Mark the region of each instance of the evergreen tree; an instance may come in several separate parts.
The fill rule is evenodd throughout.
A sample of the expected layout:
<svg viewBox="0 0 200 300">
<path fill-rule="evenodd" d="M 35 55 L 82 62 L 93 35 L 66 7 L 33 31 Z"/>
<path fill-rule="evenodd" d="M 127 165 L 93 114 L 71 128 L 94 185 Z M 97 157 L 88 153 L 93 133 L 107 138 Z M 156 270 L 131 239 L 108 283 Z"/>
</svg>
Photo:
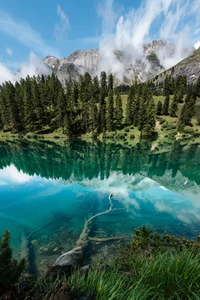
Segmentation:
<svg viewBox="0 0 200 300">
<path fill-rule="evenodd" d="M 123 115 L 122 100 L 120 95 L 118 91 L 116 94 L 115 103 L 115 117 L 116 127 L 118 128 L 122 127 Z"/>
<path fill-rule="evenodd" d="M 108 131 L 113 131 L 114 127 L 114 106 L 113 91 L 111 88 L 108 93 L 107 111 L 106 122 L 106 127 Z"/>
<path fill-rule="evenodd" d="M 171 117 L 176 117 L 176 113 L 178 109 L 178 106 L 177 95 L 176 92 L 172 100 L 170 107 L 170 112 L 169 113 Z"/>
<path fill-rule="evenodd" d="M 92 97 L 90 101 L 89 118 L 89 126 L 90 130 L 93 134 L 93 137 L 97 129 L 98 125 L 98 111 L 97 106 L 95 102 L 96 102 L 94 97 Z"/>
<path fill-rule="evenodd" d="M 24 83 L 23 94 L 23 127 L 27 130 L 34 130 L 36 117 L 34 111 L 34 107 L 31 90 L 31 79 L 28 75 Z"/>
<path fill-rule="evenodd" d="M 108 85 L 107 90 L 110 91 L 108 90 L 113 90 L 113 76 L 111 73 L 108 77 Z"/>
<path fill-rule="evenodd" d="M 93 97 L 95 101 L 95 103 L 99 103 L 99 98 L 100 90 L 99 81 L 97 76 L 96 75 L 93 79 Z"/>
<path fill-rule="evenodd" d="M 164 101 L 162 112 L 163 115 L 168 115 L 169 108 L 170 98 L 169 94 L 167 94 Z"/>
<path fill-rule="evenodd" d="M 128 94 L 126 106 L 126 116 L 125 121 L 126 125 L 130 125 L 133 124 L 133 106 L 135 93 L 135 89 L 134 86 L 131 86 Z"/>
<path fill-rule="evenodd" d="M 162 115 L 162 111 L 163 107 L 162 108 L 162 103 L 159 99 L 156 110 L 156 115 Z"/>
<path fill-rule="evenodd" d="M 0 240 L 0 284 L 4 286 L 4 288 L 8 288 L 12 286 L 13 284 L 17 283 L 18 280 L 25 268 L 25 261 L 24 259 L 18 262 L 12 256 L 12 250 L 10 246 L 10 232 L 7 230 L 5 230 L 1 239 Z"/>
<path fill-rule="evenodd" d="M 150 137 L 151 137 L 155 130 L 156 114 L 155 104 L 153 99 L 152 97 L 149 101 L 146 112 L 147 116 L 146 118 L 146 122 L 141 130 L 141 136 Z"/>
<path fill-rule="evenodd" d="M 101 72 L 100 81 L 100 103 L 99 108 L 98 125 L 98 131 L 100 132 L 104 132 L 106 129 L 106 104 L 105 100 L 107 93 L 107 77 L 105 72 Z"/>
<path fill-rule="evenodd" d="M 163 89 L 163 95 L 165 96 L 170 94 L 170 79 L 168 75 L 165 76 L 165 77 Z"/>
<path fill-rule="evenodd" d="M 200 76 L 199 76 L 196 83 L 195 82 L 194 89 L 194 95 L 195 97 L 199 97 L 200 99 Z"/>
</svg>

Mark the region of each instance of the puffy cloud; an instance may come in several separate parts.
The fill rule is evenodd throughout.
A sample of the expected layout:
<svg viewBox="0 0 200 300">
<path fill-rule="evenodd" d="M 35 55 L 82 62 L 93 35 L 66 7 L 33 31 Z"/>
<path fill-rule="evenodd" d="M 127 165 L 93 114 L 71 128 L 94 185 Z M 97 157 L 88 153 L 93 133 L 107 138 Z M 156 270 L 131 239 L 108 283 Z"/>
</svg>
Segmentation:
<svg viewBox="0 0 200 300">
<path fill-rule="evenodd" d="M 175 64 L 187 55 L 185 48 L 189 47 L 194 44 L 197 43 L 200 20 L 197 15 L 200 9 L 200 1 L 194 2 L 190 0 L 146 0 L 141 2 L 140 6 L 136 9 L 132 9 L 120 15 L 116 8 L 117 2 L 113 0 L 106 0 L 101 3 L 102 10 L 98 10 L 98 14 L 102 19 L 102 37 L 99 45 L 100 57 L 100 69 L 109 72 L 118 73 L 118 78 L 131 63 L 135 65 L 138 60 L 144 60 L 143 51 L 144 53 L 143 45 L 150 42 L 155 39 L 163 39 L 176 45 L 172 53 L 170 48 L 164 47 L 157 53 L 162 65 L 166 68 L 168 68 Z M 118 56 L 121 55 L 121 62 Z M 148 64 L 145 61 L 147 69 Z"/>
<path fill-rule="evenodd" d="M 14 74 L 11 72 L 9 70 L 6 66 L 1 63 L 0 64 L 0 85 L 2 82 L 9 81 L 13 82 L 21 80 L 19 79 L 21 78 L 26 78 L 27 75 L 31 76 L 41 74 L 47 75 L 51 73 L 50 69 L 46 66 L 42 60 L 32 52 L 31 52 L 27 61 L 21 64 L 21 65 L 17 72 Z"/>
</svg>

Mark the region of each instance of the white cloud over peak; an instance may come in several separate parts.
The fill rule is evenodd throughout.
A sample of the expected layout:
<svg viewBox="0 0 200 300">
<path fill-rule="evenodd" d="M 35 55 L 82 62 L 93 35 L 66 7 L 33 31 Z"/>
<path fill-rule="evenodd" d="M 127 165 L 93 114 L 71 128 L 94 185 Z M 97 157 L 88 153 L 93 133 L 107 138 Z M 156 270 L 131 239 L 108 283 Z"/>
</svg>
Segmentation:
<svg viewBox="0 0 200 300">
<path fill-rule="evenodd" d="M 166 40 L 176 45 L 174 53 L 169 53 L 164 49 L 157 54 L 161 60 L 162 65 L 166 68 L 168 68 L 180 61 L 187 55 L 184 49 L 196 44 L 199 40 L 199 36 L 200 20 L 199 16 L 200 6 L 200 1 L 184 0 L 147 0 L 141 1 L 140 5 L 137 9 L 131 8 L 126 12 L 119 14 L 119 10 L 116 9 L 117 5 L 117 1 L 113 0 L 105 0 L 100 2 L 103 10 L 97 10 L 97 14 L 102 18 L 102 28 L 101 40 L 99 45 L 101 61 L 100 62 L 100 69 L 109 72 L 118 73 L 118 75 L 122 74 L 127 65 L 134 64 L 138 59 L 142 59 L 143 55 L 143 45 L 157 39 Z M 119 61 L 114 52 L 117 50 L 123 54 L 123 62 Z"/>
<path fill-rule="evenodd" d="M 196 48 L 197 50 L 200 46 L 200 41 L 198 42 L 193 46 Z"/>
<path fill-rule="evenodd" d="M 55 24 L 54 33 L 55 36 L 57 40 L 61 39 L 66 36 L 68 29 L 69 31 L 70 25 L 70 24 L 68 16 L 65 14 L 60 5 L 57 5 L 57 14 L 60 20 L 59 19 L 59 24 L 57 23 Z"/>
<path fill-rule="evenodd" d="M 32 52 L 31 52 L 27 61 L 23 62 L 17 72 L 14 74 L 10 71 L 9 70 L 6 66 L 1 63 L 0 64 L 0 84 L 6 81 L 10 81 L 14 83 L 20 80 L 20 78 L 26 78 L 28 74 L 30 76 L 41 74 L 47 75 L 51 73 L 50 69 L 46 66 L 42 60 Z"/>
</svg>

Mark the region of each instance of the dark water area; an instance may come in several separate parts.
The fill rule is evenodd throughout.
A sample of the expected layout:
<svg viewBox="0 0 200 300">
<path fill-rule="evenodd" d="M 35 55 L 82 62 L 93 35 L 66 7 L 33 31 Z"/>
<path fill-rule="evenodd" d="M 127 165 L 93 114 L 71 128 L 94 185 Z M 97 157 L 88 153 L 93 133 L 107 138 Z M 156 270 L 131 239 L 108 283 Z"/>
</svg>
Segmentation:
<svg viewBox="0 0 200 300">
<path fill-rule="evenodd" d="M 108 209 L 109 205 L 108 197 L 110 193 L 114 193 L 113 202 L 113 207 L 119 209 L 98 217 L 90 225 L 90 236 L 102 238 L 117 236 L 131 236 L 135 227 L 145 225 L 159 232 L 195 238 L 200 231 L 200 145 L 195 143 L 189 146 L 182 145 L 178 140 L 167 149 L 162 149 L 157 153 L 151 152 L 151 144 L 147 142 L 138 143 L 134 148 L 118 144 L 95 142 L 88 143 L 83 141 L 67 141 L 64 146 L 59 145 L 52 142 L 2 141 L 0 145 L 0 233 L 7 227 L 11 232 L 11 243 L 16 257 L 24 257 L 31 248 L 34 255 L 34 262 L 40 271 L 46 270 L 48 265 L 52 264 L 58 256 L 72 248 L 81 233 L 84 223 L 84 219 Z M 101 258 L 106 258 L 115 251 L 118 241 L 104 243 L 92 242 L 88 250 L 88 261 L 94 262 Z"/>
</svg>

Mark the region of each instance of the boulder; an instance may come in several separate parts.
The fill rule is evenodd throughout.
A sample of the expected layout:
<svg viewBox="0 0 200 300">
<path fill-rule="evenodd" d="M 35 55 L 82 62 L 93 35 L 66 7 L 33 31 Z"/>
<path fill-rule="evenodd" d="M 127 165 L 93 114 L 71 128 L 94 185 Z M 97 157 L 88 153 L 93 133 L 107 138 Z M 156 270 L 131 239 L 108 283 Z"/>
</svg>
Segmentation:
<svg viewBox="0 0 200 300">
<path fill-rule="evenodd" d="M 72 266 L 74 268 L 78 267 L 81 263 L 83 258 L 83 248 L 81 247 L 77 247 L 73 249 L 72 250 L 65 253 L 59 257 L 58 258 L 55 262 L 53 266 L 53 267 L 58 266 Z"/>
</svg>

